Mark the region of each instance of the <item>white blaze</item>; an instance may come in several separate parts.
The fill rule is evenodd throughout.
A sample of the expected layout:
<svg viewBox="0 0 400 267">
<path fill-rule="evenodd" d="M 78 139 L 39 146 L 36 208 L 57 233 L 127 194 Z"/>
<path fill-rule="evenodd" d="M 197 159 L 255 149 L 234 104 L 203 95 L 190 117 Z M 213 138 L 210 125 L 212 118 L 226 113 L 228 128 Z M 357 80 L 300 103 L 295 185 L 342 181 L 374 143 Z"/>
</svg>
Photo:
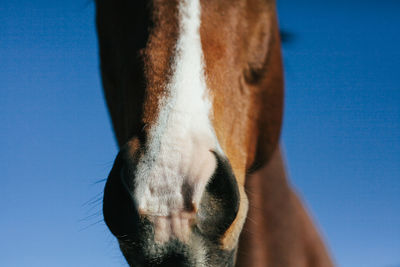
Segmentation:
<svg viewBox="0 0 400 267">
<path fill-rule="evenodd" d="M 172 217 L 176 218 L 178 214 L 184 211 L 184 198 L 188 195 L 191 202 L 198 204 L 207 182 L 214 171 L 216 162 L 214 155 L 209 151 L 218 149 L 218 144 L 210 120 L 211 103 L 208 94 L 205 80 L 203 54 L 199 30 L 200 26 L 200 0 L 182 0 L 179 4 L 179 35 L 175 52 L 172 77 L 167 87 L 168 93 L 166 98 L 161 101 L 160 112 L 156 122 L 150 130 L 148 142 L 146 146 L 146 152 L 139 161 L 136 172 L 134 197 L 140 211 L 150 215 Z M 172 233 L 176 236 L 180 236 L 175 232 L 174 222 L 169 222 L 166 227 L 164 222 L 157 226 L 161 229 L 168 228 L 164 234 Z M 167 236 L 160 239 L 168 239 Z"/>
</svg>

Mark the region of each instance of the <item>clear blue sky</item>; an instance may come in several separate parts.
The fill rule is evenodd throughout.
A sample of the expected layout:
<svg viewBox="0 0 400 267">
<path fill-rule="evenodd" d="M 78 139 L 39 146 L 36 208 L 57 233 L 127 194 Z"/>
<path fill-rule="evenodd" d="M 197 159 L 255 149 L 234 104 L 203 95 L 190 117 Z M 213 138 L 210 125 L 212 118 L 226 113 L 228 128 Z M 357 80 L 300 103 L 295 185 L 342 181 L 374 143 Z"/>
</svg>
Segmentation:
<svg viewBox="0 0 400 267">
<path fill-rule="evenodd" d="M 125 266 L 116 243 L 101 220 L 101 191 L 117 150 L 101 91 L 98 69 L 97 47 L 94 23 L 94 6 L 91 0 L 51 1 L 5 0 L 0 2 L 0 260 L 0 266 Z M 283 142 L 292 181 L 309 207 L 327 241 L 338 266 L 351 267 L 400 267 L 400 1 L 344 1 L 278 0 L 281 26 L 295 35 L 294 42 L 284 45 L 283 52 L 286 70 L 286 108 L 283 135 Z"/>
</svg>

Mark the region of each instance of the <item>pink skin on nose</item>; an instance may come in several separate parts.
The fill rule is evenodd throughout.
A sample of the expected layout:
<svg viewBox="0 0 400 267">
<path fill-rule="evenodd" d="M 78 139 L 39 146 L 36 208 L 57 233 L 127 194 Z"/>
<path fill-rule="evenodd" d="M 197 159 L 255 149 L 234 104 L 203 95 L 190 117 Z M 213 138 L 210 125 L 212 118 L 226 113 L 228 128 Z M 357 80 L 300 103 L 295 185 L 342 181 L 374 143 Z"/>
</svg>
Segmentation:
<svg viewBox="0 0 400 267">
<path fill-rule="evenodd" d="M 184 243 L 188 243 L 190 238 L 191 228 L 195 219 L 195 212 L 179 212 L 173 213 L 169 216 L 165 217 L 166 216 L 158 216 L 150 220 L 154 222 L 154 231 L 155 235 L 154 238 L 156 243 L 162 244 L 172 239 L 176 238 Z"/>
<path fill-rule="evenodd" d="M 187 177 L 181 183 L 173 187 L 180 193 L 175 201 L 168 202 L 167 209 L 168 213 L 165 215 L 154 213 L 145 208 L 139 208 L 139 213 L 143 216 L 147 217 L 152 223 L 154 228 L 154 237 L 156 242 L 162 244 L 172 239 L 177 239 L 187 244 L 190 238 L 192 227 L 195 222 L 198 209 L 203 194 L 207 184 L 211 178 L 216 168 L 216 158 L 210 150 L 200 149 L 195 153 L 191 153 L 184 167 L 177 166 L 179 171 L 186 174 L 182 177 Z M 166 205 L 162 201 L 163 191 L 158 190 L 159 194 L 155 198 L 159 205 Z M 182 203 L 178 205 L 173 205 L 177 203 Z"/>
</svg>

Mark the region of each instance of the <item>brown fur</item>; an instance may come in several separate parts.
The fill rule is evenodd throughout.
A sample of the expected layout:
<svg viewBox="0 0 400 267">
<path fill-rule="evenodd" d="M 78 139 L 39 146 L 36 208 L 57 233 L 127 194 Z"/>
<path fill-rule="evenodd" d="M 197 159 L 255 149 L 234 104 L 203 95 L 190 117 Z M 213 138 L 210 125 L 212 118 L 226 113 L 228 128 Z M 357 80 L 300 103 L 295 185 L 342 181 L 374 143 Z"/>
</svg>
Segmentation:
<svg viewBox="0 0 400 267">
<path fill-rule="evenodd" d="M 251 266 L 255 267 L 278 266 L 315 267 L 319 266 L 326 267 L 334 266 L 333 265 L 315 228 L 299 199 L 290 187 L 286 178 L 285 168 L 281 153 L 279 149 L 276 150 L 268 164 L 249 176 L 246 182 L 246 189 L 250 204 L 248 219 L 242 232 L 237 259 L 237 266 Z"/>
<path fill-rule="evenodd" d="M 282 122 L 283 102 L 283 77 L 278 26 L 274 0 L 216 0 L 212 1 L 201 1 L 202 11 L 200 34 L 204 54 L 206 80 L 213 102 L 213 124 L 219 141 L 228 158 L 239 185 L 242 202 L 236 219 L 226 232 L 222 241 L 224 247 L 231 248 L 235 246 L 235 235 L 239 235 L 241 224 L 236 222 L 246 219 L 246 190 L 250 204 L 248 218 L 242 233 L 237 258 L 237 266 L 328 267 L 333 265 L 313 224 L 298 198 L 287 182 L 282 158 L 278 146 Z M 148 131 L 157 117 L 160 97 L 166 93 L 165 86 L 170 79 L 173 54 L 178 35 L 177 0 L 153 0 L 150 5 L 145 1 L 115 1 L 97 0 L 97 24 L 99 36 L 102 76 L 105 94 L 119 145 L 130 146 L 129 140 L 134 140 L 135 151 L 145 143 Z"/>
<path fill-rule="evenodd" d="M 221 145 L 229 159 L 239 182 L 243 185 L 246 172 L 252 166 L 261 166 L 268 158 L 278 143 L 281 125 L 283 102 L 283 86 L 282 69 L 280 57 L 279 34 L 273 4 L 258 0 L 240 1 L 212 1 L 203 5 L 201 33 L 206 65 L 207 82 L 213 96 L 214 112 L 214 127 Z"/>
</svg>

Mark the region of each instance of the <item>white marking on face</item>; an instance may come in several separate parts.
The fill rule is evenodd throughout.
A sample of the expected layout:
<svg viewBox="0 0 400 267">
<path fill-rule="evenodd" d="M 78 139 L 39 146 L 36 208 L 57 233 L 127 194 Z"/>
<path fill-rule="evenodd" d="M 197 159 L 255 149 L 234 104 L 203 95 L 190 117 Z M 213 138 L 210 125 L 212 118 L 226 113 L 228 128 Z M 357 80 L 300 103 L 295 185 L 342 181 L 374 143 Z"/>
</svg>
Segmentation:
<svg viewBox="0 0 400 267">
<path fill-rule="evenodd" d="M 162 99 L 159 116 L 156 123 L 150 129 L 146 152 L 139 161 L 135 178 L 135 190 L 134 195 L 137 206 L 142 213 L 155 216 L 163 216 L 174 220 L 168 220 L 160 219 L 154 229 L 160 229 L 161 233 L 155 233 L 159 240 L 166 241 L 170 236 L 179 237 L 178 231 L 188 232 L 187 220 L 176 221 L 181 216 L 170 215 L 183 212 L 189 206 L 198 207 L 204 189 L 216 166 L 216 159 L 211 151 L 216 150 L 221 153 L 210 119 L 211 104 L 208 94 L 205 80 L 203 54 L 199 30 L 200 26 L 200 0 L 181 0 L 179 4 L 179 36 L 177 41 L 173 69 L 173 75 L 167 87 L 168 97 Z"/>
</svg>

